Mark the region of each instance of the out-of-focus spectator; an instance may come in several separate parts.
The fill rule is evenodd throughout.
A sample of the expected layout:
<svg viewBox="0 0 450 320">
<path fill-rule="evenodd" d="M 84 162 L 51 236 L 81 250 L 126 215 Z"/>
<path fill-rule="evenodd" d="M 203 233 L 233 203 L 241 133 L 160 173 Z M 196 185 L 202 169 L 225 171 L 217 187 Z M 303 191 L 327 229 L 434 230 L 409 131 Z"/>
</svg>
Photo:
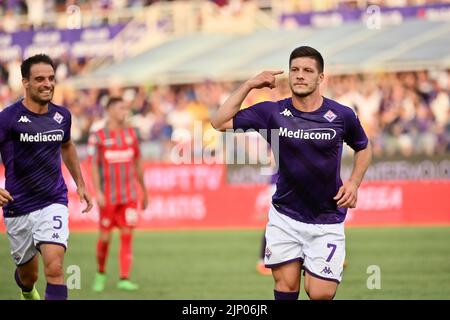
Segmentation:
<svg viewBox="0 0 450 320">
<path fill-rule="evenodd" d="M 344 75 L 327 76 L 322 87 L 323 95 L 334 99 L 354 109 L 358 115 L 374 147 L 374 151 L 377 156 L 429 156 L 450 153 L 450 70 Z M 206 80 L 200 83 L 169 86 L 157 86 L 123 87 L 119 85 L 102 89 L 93 88 L 80 90 L 58 87 L 55 93 L 55 103 L 60 103 L 68 106 L 74 114 L 73 137 L 77 143 L 84 144 L 90 130 L 102 125 L 104 99 L 108 96 L 122 96 L 130 109 L 130 121 L 138 128 L 143 141 L 142 146 L 144 157 L 160 161 L 168 160 L 173 146 L 178 143 L 191 144 L 195 133 L 202 135 L 204 146 L 212 150 L 219 145 L 222 134 L 214 131 L 215 137 L 204 135 L 211 129 L 210 119 L 218 107 L 240 83 Z M 22 97 L 20 69 L 20 61 L 14 60 L 7 62 L 0 62 L 0 109 Z M 275 90 L 253 90 L 244 103 L 243 107 L 265 100 L 278 100 L 288 97 L 290 93 L 288 82 L 286 78 L 278 80 Z M 57 65 L 56 75 L 59 81 L 82 72 L 88 62 L 83 59 L 74 59 L 64 56 L 56 61 Z M 202 130 L 194 131 L 196 126 Z M 260 140 L 253 136 L 249 139 Z"/>
</svg>

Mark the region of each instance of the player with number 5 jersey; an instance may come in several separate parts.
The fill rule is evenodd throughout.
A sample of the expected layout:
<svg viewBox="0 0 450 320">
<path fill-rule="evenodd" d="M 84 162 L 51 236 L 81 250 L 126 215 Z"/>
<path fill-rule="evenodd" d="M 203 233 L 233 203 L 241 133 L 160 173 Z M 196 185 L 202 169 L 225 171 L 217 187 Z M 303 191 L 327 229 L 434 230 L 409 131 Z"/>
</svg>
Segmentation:
<svg viewBox="0 0 450 320">
<path fill-rule="evenodd" d="M 44 272 L 47 282 L 45 298 L 51 300 L 63 300 L 68 298 L 67 288 L 64 282 L 63 261 L 69 235 L 68 222 L 68 206 L 67 189 L 61 170 L 61 157 L 77 185 L 77 192 L 81 200 L 86 202 L 86 207 L 83 212 L 88 212 L 92 207 L 90 195 L 86 191 L 75 146 L 71 140 L 71 114 L 67 109 L 51 102 L 55 86 L 55 69 L 53 61 L 46 55 L 38 54 L 23 61 L 21 66 L 22 82 L 25 92 L 25 97 L 0 112 L 0 150 L 5 169 L 6 180 L 4 189 L 0 189 L 0 204 L 3 208 L 4 220 L 11 249 L 11 254 L 17 267 L 14 274 L 15 280 L 21 291 L 20 299 L 37 300 L 41 298 L 34 285 L 37 280 L 39 262 L 37 253 L 41 253 L 44 264 Z"/>
</svg>

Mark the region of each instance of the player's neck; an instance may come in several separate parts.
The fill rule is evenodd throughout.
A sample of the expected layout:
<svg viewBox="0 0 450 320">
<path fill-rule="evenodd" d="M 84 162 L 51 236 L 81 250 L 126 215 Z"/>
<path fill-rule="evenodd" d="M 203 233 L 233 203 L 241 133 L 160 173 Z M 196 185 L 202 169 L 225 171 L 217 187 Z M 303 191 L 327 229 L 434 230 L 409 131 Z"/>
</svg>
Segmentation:
<svg viewBox="0 0 450 320">
<path fill-rule="evenodd" d="M 26 96 L 22 102 L 22 103 L 27 109 L 34 113 L 39 114 L 44 114 L 48 112 L 48 103 L 42 104 L 36 102 L 28 98 Z"/>
<path fill-rule="evenodd" d="M 315 92 L 305 97 L 300 97 L 296 95 L 292 95 L 292 103 L 295 108 L 303 112 L 311 112 L 315 111 L 320 108 L 323 102 L 323 98 L 318 90 Z"/>
<path fill-rule="evenodd" d="M 119 122 L 109 120 L 107 124 L 108 129 L 111 130 L 118 130 L 124 128 L 124 125 Z"/>
</svg>

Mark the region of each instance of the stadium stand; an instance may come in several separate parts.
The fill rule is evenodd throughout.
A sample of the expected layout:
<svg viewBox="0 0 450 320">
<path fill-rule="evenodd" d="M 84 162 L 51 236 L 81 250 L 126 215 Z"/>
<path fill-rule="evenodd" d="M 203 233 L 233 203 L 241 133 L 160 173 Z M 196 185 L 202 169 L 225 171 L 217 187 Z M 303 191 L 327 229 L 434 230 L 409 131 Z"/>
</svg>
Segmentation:
<svg viewBox="0 0 450 320">
<path fill-rule="evenodd" d="M 79 2 L 83 15 L 105 9 L 111 18 L 115 12 L 118 18 L 104 21 L 109 27 L 121 22 L 122 26 L 111 43 L 119 41 L 112 47 L 104 47 L 106 52 L 112 48 L 135 46 L 135 50 L 111 57 L 88 55 L 92 50 L 74 52 L 70 50 L 57 57 L 57 77 L 61 87 L 54 99 L 69 106 L 75 115 L 73 138 L 82 148 L 92 127 L 101 118 L 104 98 L 108 93 L 122 94 L 131 107 L 134 122 L 144 139 L 144 155 L 149 159 L 160 161 L 168 159 L 173 137 L 184 130 L 192 133 L 195 119 L 200 121 L 208 131 L 210 116 L 230 92 L 243 80 L 265 69 L 287 69 L 287 53 L 300 44 L 307 44 L 321 49 L 325 56 L 327 80 L 323 88 L 324 94 L 354 108 L 358 113 L 375 147 L 376 156 L 443 155 L 450 151 L 450 52 L 446 44 L 450 41 L 450 21 L 443 18 L 435 19 L 424 17 L 403 19 L 399 22 L 388 22 L 379 29 L 369 29 L 363 21 L 346 21 L 332 28 L 307 25 L 287 28 L 283 21 L 287 14 L 308 14 L 314 10 L 352 12 L 368 5 L 365 1 L 329 1 L 326 7 L 318 8 L 319 1 L 260 1 L 252 2 L 216 1 L 205 6 L 195 26 L 185 27 L 157 20 L 164 35 L 156 40 L 145 39 L 148 29 L 140 28 L 142 14 L 132 14 L 137 9 L 145 9 L 150 16 L 161 17 L 163 12 L 171 12 L 168 17 L 178 21 L 184 7 L 188 15 L 199 8 L 190 2 L 182 4 L 146 1 L 85 1 Z M 251 32 L 228 28 L 231 22 L 211 29 L 205 17 L 213 9 L 219 11 L 214 17 L 218 22 L 221 14 L 229 17 L 231 7 L 238 11 L 250 4 L 267 18 L 267 12 L 274 15 L 276 24 L 257 18 L 250 28 Z M 19 67 L 19 56 L 12 60 L 4 57 L 0 61 L 0 105 L 4 106 L 21 97 Z M 382 9 L 403 5 L 439 5 L 446 9 L 446 3 L 433 1 L 375 1 Z M 283 98 L 286 94 L 286 79 L 283 79 L 277 92 L 257 92 L 249 99 L 248 104 L 267 98 Z M 26 14 L 26 1 L 2 1 L 2 22 L 11 11 Z M 70 1 L 48 1 L 46 9 L 58 16 L 64 15 L 64 8 L 74 4 Z M 37 32 L 44 30 L 47 26 L 36 24 Z M 82 26 L 97 26 L 92 19 L 90 24 L 84 21 Z M 129 40 L 131 33 L 136 37 Z"/>
</svg>

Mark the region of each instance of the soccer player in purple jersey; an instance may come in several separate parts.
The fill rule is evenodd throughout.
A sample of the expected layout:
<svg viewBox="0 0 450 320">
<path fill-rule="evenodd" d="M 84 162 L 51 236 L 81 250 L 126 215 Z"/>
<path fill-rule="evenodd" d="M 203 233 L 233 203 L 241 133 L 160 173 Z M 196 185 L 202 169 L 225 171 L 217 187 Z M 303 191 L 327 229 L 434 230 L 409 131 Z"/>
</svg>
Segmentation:
<svg viewBox="0 0 450 320">
<path fill-rule="evenodd" d="M 69 235 L 68 224 L 68 206 L 67 189 L 61 172 L 61 157 L 77 185 L 77 192 L 81 200 L 86 202 L 86 207 L 82 212 L 88 212 L 92 207 L 91 197 L 86 191 L 75 146 L 70 138 L 71 114 L 66 108 L 51 103 L 55 85 L 55 69 L 53 61 L 47 55 L 39 54 L 24 60 L 21 66 L 22 80 L 25 91 L 25 98 L 5 108 L 0 114 L 0 150 L 5 169 L 5 189 L 0 189 L 0 204 L 3 208 L 4 220 L 11 249 L 11 254 L 17 267 L 15 271 L 15 281 L 21 289 L 21 299 L 38 300 L 40 296 L 35 287 L 38 275 L 38 252 L 42 254 L 45 275 L 47 282 L 45 298 L 51 300 L 67 300 L 67 288 L 64 282 L 63 261 Z"/>
<path fill-rule="evenodd" d="M 277 161 L 279 172 L 276 191 L 273 196 L 266 231 L 265 265 L 271 268 L 275 284 L 274 293 L 275 299 L 298 300 L 302 268 L 305 274 L 304 281 L 305 290 L 311 299 L 333 299 L 342 277 L 345 249 L 344 222 L 347 210 L 356 206 L 358 188 L 370 163 L 372 152 L 366 135 L 356 115 L 351 109 L 321 95 L 318 87 L 324 79 L 324 63 L 321 54 L 314 48 L 304 46 L 294 49 L 289 58 L 289 81 L 292 97 L 274 102 L 268 101 L 256 104 L 246 109 L 240 110 L 241 105 L 250 90 L 267 87 L 274 88 L 277 75 L 284 71 L 266 71 L 247 81 L 232 94 L 219 109 L 212 121 L 212 125 L 219 130 L 235 129 L 274 130 L 266 138 L 271 145 Z M 355 151 L 353 169 L 350 178 L 342 184 L 340 176 L 340 164 L 344 141 Z"/>
</svg>

